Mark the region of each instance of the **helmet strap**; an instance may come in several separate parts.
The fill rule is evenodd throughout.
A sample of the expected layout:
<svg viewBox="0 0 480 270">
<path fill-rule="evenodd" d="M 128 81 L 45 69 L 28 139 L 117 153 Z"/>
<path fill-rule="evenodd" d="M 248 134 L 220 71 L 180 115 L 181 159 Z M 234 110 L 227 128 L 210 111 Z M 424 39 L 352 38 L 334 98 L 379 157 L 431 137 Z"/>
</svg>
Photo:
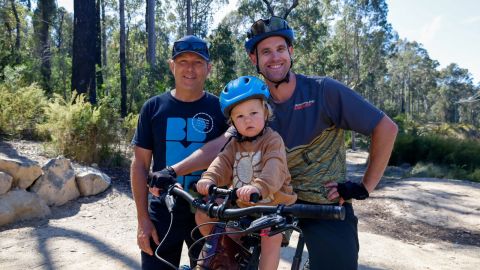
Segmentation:
<svg viewBox="0 0 480 270">
<path fill-rule="evenodd" d="M 232 120 L 232 124 L 235 128 L 235 132 L 232 137 L 234 137 L 237 141 L 238 142 L 247 142 L 245 141 L 251 142 L 255 140 L 259 137 L 263 135 L 267 127 L 267 121 L 265 121 L 265 125 L 264 127 L 257 135 L 250 137 L 245 136 L 239 133 L 233 121 Z"/>
</svg>

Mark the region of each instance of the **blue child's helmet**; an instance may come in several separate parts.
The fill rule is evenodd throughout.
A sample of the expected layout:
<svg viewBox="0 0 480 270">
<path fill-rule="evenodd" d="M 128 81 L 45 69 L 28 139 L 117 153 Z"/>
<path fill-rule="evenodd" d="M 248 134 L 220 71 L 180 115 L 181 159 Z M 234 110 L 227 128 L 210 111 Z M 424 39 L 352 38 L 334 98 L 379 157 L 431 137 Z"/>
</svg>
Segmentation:
<svg viewBox="0 0 480 270">
<path fill-rule="evenodd" d="M 220 101 L 221 109 L 226 118 L 230 118 L 230 113 L 233 107 L 238 104 L 244 101 L 255 98 L 259 98 L 267 100 L 270 95 L 267 85 L 260 79 L 256 77 L 252 76 L 243 76 L 231 81 L 225 86 L 220 95 Z"/>
<path fill-rule="evenodd" d="M 284 37 L 289 45 L 293 44 L 294 38 L 294 32 L 289 26 L 287 21 L 279 17 L 273 16 L 268 19 L 261 19 L 255 22 L 250 28 L 247 33 L 247 39 L 244 44 L 247 51 L 251 54 L 255 49 L 257 44 L 264 39 L 273 36 L 280 36 Z"/>
</svg>

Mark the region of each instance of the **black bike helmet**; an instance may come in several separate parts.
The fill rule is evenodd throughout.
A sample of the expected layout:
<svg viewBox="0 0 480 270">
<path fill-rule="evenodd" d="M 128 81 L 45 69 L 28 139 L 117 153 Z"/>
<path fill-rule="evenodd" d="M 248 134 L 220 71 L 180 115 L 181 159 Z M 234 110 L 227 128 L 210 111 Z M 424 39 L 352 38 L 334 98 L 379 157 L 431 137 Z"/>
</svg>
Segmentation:
<svg viewBox="0 0 480 270">
<path fill-rule="evenodd" d="M 284 37 L 289 45 L 293 44 L 294 38 L 294 34 L 293 30 L 289 27 L 288 22 L 282 18 L 273 15 L 270 19 L 261 19 L 256 21 L 250 28 L 247 33 L 247 39 L 245 42 L 245 47 L 248 52 L 252 54 L 255 49 L 257 44 L 264 39 L 273 36 L 280 36 Z"/>
</svg>

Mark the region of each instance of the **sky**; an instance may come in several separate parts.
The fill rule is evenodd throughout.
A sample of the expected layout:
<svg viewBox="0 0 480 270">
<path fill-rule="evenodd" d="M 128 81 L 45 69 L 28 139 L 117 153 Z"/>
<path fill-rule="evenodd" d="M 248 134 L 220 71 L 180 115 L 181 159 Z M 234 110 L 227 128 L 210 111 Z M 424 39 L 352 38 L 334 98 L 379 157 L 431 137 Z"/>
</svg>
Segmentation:
<svg viewBox="0 0 480 270">
<path fill-rule="evenodd" d="M 462 68 L 468 69 L 472 76 L 475 84 L 480 84 L 480 1 L 475 0 L 386 0 L 389 8 L 388 20 L 392 25 L 393 29 L 398 32 L 400 38 L 405 38 L 410 41 L 416 41 L 422 44 L 424 48 L 428 51 L 429 57 L 440 62 L 440 68 L 444 68 L 451 63 L 456 63 Z"/>
<path fill-rule="evenodd" d="M 476 0 L 386 0 L 389 8 L 388 20 L 392 25 L 393 29 L 398 32 L 400 38 L 405 38 L 410 41 L 416 41 L 422 44 L 424 48 L 428 51 L 430 58 L 437 60 L 440 64 L 439 68 L 443 68 L 452 63 L 456 63 L 462 68 L 468 69 L 471 74 L 475 84 L 480 84 L 480 1 Z M 219 16 L 214 16 L 215 20 L 214 25 L 218 23 L 229 10 L 235 8 L 237 0 L 230 0 L 228 6 L 218 12 Z M 73 12 L 73 0 L 58 0 L 59 6 L 63 6 L 68 10 Z"/>
</svg>

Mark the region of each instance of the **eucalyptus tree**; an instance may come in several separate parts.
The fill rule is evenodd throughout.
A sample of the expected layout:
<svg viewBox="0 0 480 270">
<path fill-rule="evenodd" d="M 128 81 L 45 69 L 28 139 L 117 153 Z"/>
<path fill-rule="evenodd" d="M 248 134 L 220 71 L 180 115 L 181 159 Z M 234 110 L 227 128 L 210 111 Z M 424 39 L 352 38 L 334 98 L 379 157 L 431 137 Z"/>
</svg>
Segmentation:
<svg viewBox="0 0 480 270">
<path fill-rule="evenodd" d="M 394 49 L 387 61 L 388 75 L 388 88 L 391 89 L 386 98 L 397 104 L 396 113 L 406 114 L 410 118 L 416 120 L 420 120 L 425 116 L 427 120 L 433 120 L 428 113 L 432 105 L 429 95 L 436 91 L 437 87 L 436 83 L 438 62 L 430 58 L 427 51 L 418 42 L 410 42 L 406 40 L 397 40 L 394 46 Z"/>
<path fill-rule="evenodd" d="M 148 36 L 147 53 L 147 61 L 151 68 L 154 69 L 156 64 L 156 47 L 155 14 L 155 7 L 156 1 L 154 0 L 147 0 L 146 3 L 146 28 Z"/>
<path fill-rule="evenodd" d="M 74 0 L 74 26 L 73 41 L 72 70 L 71 87 L 72 91 L 77 91 L 77 93 L 88 93 L 90 103 L 96 104 L 96 85 L 95 62 L 96 31 L 95 22 L 96 21 L 91 19 L 96 17 L 96 9 L 95 0 Z"/>
<path fill-rule="evenodd" d="M 14 0 L 10 0 L 11 7 L 15 20 L 16 37 L 15 40 L 15 49 L 13 52 L 14 56 L 15 64 L 19 64 L 20 62 L 20 57 L 19 55 L 21 47 L 21 23 L 19 15 L 19 13 L 17 10 L 16 4 Z"/>
<path fill-rule="evenodd" d="M 236 61 L 234 57 L 235 52 L 234 41 L 234 37 L 229 28 L 225 25 L 221 24 L 212 33 L 209 38 L 210 46 L 210 54 L 213 65 L 209 78 L 207 82 L 209 90 L 215 94 L 219 94 L 225 84 L 236 77 L 235 69 Z"/>
<path fill-rule="evenodd" d="M 439 90 L 436 96 L 436 101 L 432 108 L 432 109 L 439 117 L 441 121 L 453 123 L 475 123 L 475 119 L 472 118 L 479 113 L 474 108 L 460 105 L 458 101 L 465 99 L 474 95 L 476 90 L 473 84 L 473 81 L 469 74 L 468 70 L 460 67 L 456 64 L 452 63 L 440 71 L 439 82 Z"/>
<path fill-rule="evenodd" d="M 51 81 L 51 43 L 50 34 L 51 26 L 53 23 L 56 12 L 56 0 L 39 0 L 37 4 L 37 8 L 35 10 L 33 23 L 35 31 L 35 35 L 37 40 L 37 53 L 40 59 L 41 64 L 40 68 L 40 72 L 42 76 L 42 80 L 41 82 L 42 88 L 46 91 L 47 95 L 51 95 L 53 91 Z"/>
<path fill-rule="evenodd" d="M 68 95 L 67 91 L 68 87 L 68 82 L 71 75 L 71 66 L 73 30 L 73 14 L 69 13 L 65 8 L 61 7 L 57 9 L 57 13 L 53 25 L 53 32 L 52 39 L 53 43 L 52 52 L 53 55 L 52 60 L 52 81 L 54 90 L 60 90 L 65 100 L 67 100 Z"/>
<path fill-rule="evenodd" d="M 192 34 L 204 38 L 207 36 L 210 27 L 213 21 L 213 15 L 223 5 L 227 4 L 229 0 L 176 0 L 176 13 L 172 13 L 171 18 L 176 26 L 177 33 L 177 37 L 181 37 L 188 34 Z"/>
<path fill-rule="evenodd" d="M 331 22 L 332 29 L 331 30 L 332 36 L 327 45 L 328 55 L 326 55 L 326 68 L 327 74 L 341 81 L 353 89 L 359 92 L 368 99 L 375 104 L 381 103 L 377 89 L 381 88 L 381 82 L 386 70 L 386 65 L 385 60 L 388 53 L 388 48 L 392 35 L 391 25 L 387 21 L 387 15 L 388 9 L 385 0 L 373 1 L 351 0 L 338 0 L 331 2 L 331 9 L 334 13 L 334 18 Z"/>
<path fill-rule="evenodd" d="M 120 70 L 121 104 L 121 116 L 123 119 L 127 114 L 127 109 L 126 105 L 127 93 L 126 89 L 127 85 L 126 66 L 126 42 L 125 19 L 125 4 L 124 0 L 119 0 L 119 8 L 120 30 Z"/>
</svg>

